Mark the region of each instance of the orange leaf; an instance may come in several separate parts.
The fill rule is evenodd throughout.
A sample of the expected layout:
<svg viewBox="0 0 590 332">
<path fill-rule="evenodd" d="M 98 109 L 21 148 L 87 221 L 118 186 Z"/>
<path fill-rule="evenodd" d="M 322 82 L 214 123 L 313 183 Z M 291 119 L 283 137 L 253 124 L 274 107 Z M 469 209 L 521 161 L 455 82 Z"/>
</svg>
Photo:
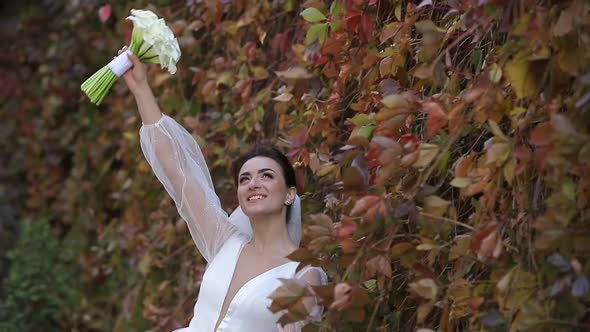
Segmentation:
<svg viewBox="0 0 590 332">
<path fill-rule="evenodd" d="M 473 161 L 474 155 L 470 155 L 468 156 L 463 156 L 459 158 L 455 167 L 455 171 L 454 174 L 456 178 L 461 177 L 467 177 Z"/>
</svg>

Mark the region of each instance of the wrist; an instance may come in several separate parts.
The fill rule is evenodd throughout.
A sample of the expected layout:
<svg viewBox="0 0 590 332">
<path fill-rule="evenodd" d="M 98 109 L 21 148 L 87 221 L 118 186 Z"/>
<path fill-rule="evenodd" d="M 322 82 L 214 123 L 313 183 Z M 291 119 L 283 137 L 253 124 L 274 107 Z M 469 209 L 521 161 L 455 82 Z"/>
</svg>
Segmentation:
<svg viewBox="0 0 590 332">
<path fill-rule="evenodd" d="M 132 93 L 135 97 L 136 99 L 144 97 L 153 95 L 153 94 L 149 85 L 146 81 L 139 83 L 133 88 Z"/>
</svg>

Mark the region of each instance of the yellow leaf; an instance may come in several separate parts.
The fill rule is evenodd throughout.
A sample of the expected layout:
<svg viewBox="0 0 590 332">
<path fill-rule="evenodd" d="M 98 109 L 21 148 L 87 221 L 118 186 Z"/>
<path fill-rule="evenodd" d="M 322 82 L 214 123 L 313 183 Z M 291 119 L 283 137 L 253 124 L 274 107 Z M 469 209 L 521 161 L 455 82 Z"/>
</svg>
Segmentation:
<svg viewBox="0 0 590 332">
<path fill-rule="evenodd" d="M 417 323 L 419 324 L 423 323 L 426 318 L 431 311 L 434 305 L 434 301 L 430 301 L 419 305 L 419 306 L 417 310 Z"/>
<path fill-rule="evenodd" d="M 438 153 L 439 149 L 437 145 L 429 143 L 423 143 L 420 147 L 418 159 L 416 161 L 413 165 L 414 167 L 419 168 L 428 166 L 434 159 Z"/>
<path fill-rule="evenodd" d="M 505 180 L 509 183 L 507 184 L 512 185 L 512 180 L 513 180 L 516 168 L 516 162 L 512 159 L 507 162 L 503 169 L 503 173 Z"/>
<path fill-rule="evenodd" d="M 424 212 L 438 216 L 442 216 L 446 212 L 450 202 L 439 197 L 435 195 L 431 195 L 424 198 L 424 206 L 423 208 Z"/>
<path fill-rule="evenodd" d="M 487 149 L 486 154 L 486 164 L 488 165 L 493 163 L 497 166 L 501 166 L 506 160 L 509 156 L 511 150 L 509 143 L 494 143 Z"/>
<path fill-rule="evenodd" d="M 434 195 L 430 195 L 425 198 L 425 207 L 434 208 L 445 207 L 449 205 L 450 203 L 449 201 L 442 199 L 438 196 Z"/>
<path fill-rule="evenodd" d="M 255 80 L 261 80 L 265 79 L 269 77 L 269 74 L 267 70 L 262 67 L 258 66 L 257 66 L 253 68 L 253 71 Z"/>
<path fill-rule="evenodd" d="M 138 265 L 138 269 L 142 275 L 147 275 L 150 270 L 150 268 L 152 264 L 152 258 L 150 254 L 148 253 L 144 255 L 143 256 Z"/>
<path fill-rule="evenodd" d="M 321 177 L 325 176 L 330 173 L 331 173 L 336 170 L 339 169 L 339 166 L 330 162 L 328 162 L 323 164 L 318 168 L 317 175 Z"/>
<path fill-rule="evenodd" d="M 469 235 L 459 235 L 454 238 L 455 244 L 450 248 L 449 255 L 449 260 L 455 260 L 466 255 L 468 253 L 471 243 L 471 239 L 473 238 Z"/>
<path fill-rule="evenodd" d="M 413 244 L 409 242 L 402 242 L 394 245 L 391 249 L 391 253 L 393 256 L 398 257 L 402 255 L 407 251 L 415 247 L 414 246 Z"/>
<path fill-rule="evenodd" d="M 289 79 L 308 79 L 314 76 L 302 67 L 294 67 L 283 71 L 275 71 L 276 75 L 280 78 Z"/>
<path fill-rule="evenodd" d="M 518 99 L 535 96 L 537 88 L 536 87 L 536 83 L 532 74 L 530 70 L 530 65 L 528 61 L 522 57 L 517 57 L 506 64 L 505 68 L 512 87 L 515 92 Z"/>
<path fill-rule="evenodd" d="M 430 278 L 424 278 L 414 282 L 410 283 L 409 286 L 412 290 L 420 296 L 429 300 L 433 300 L 437 297 L 439 289 L 434 280 Z"/>
<path fill-rule="evenodd" d="M 523 107 L 516 107 L 511 110 L 510 109 L 509 115 L 512 120 L 514 120 L 518 118 L 519 116 L 527 111 L 527 109 Z"/>
<path fill-rule="evenodd" d="M 424 243 L 417 246 L 416 249 L 420 251 L 427 251 L 438 248 L 438 246 L 434 244 L 430 243 Z"/>
<path fill-rule="evenodd" d="M 497 299 L 501 310 L 506 314 L 512 314 L 521 308 L 524 303 L 528 300 L 530 296 L 534 293 L 536 285 L 536 277 L 531 273 L 520 270 L 515 270 L 509 278 L 508 284 L 505 292 L 497 292 Z"/>
<path fill-rule="evenodd" d="M 289 102 L 293 97 L 292 93 L 284 92 L 272 99 L 279 102 Z"/>
<path fill-rule="evenodd" d="M 134 141 L 136 138 L 136 134 L 134 132 L 126 131 L 128 132 L 124 132 L 123 135 L 124 138 L 130 141 Z"/>
<path fill-rule="evenodd" d="M 471 178 L 467 177 L 456 177 L 458 178 L 454 178 L 450 183 L 451 186 L 458 188 L 464 188 L 470 185 L 472 182 Z"/>
<path fill-rule="evenodd" d="M 385 97 L 380 101 L 388 108 L 391 109 L 408 108 L 409 106 L 408 100 L 403 95 L 399 94 L 392 94 Z"/>
<path fill-rule="evenodd" d="M 448 287 L 447 294 L 448 298 L 452 301 L 452 309 L 450 313 L 450 318 L 455 319 L 462 318 L 463 317 L 471 312 L 470 305 L 471 300 L 473 296 L 473 293 L 469 283 L 463 279 L 457 279 L 451 283 Z"/>
<path fill-rule="evenodd" d="M 515 270 L 513 269 L 512 269 L 507 273 L 500 279 L 496 285 L 496 287 L 500 292 L 505 293 L 508 291 L 508 286 L 509 288 L 510 281 Z"/>
<path fill-rule="evenodd" d="M 396 7 L 394 11 L 394 14 L 398 21 L 402 21 L 402 5 L 400 1 Z"/>
<path fill-rule="evenodd" d="M 495 63 L 493 63 L 490 67 L 489 73 L 489 77 L 492 82 L 496 83 L 500 82 L 500 81 L 502 77 L 502 69 Z"/>
<path fill-rule="evenodd" d="M 492 132 L 496 138 L 506 141 L 509 139 L 506 136 L 499 127 L 496 121 L 492 120 L 488 120 L 488 123 Z"/>
</svg>

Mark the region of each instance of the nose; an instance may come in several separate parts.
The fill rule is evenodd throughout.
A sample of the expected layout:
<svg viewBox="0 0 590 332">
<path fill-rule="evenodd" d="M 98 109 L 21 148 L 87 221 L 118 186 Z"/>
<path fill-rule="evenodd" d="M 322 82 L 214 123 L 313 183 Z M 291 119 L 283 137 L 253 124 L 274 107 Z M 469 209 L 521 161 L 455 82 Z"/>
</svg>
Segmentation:
<svg viewBox="0 0 590 332">
<path fill-rule="evenodd" d="M 248 185 L 248 189 L 251 190 L 259 188 L 260 186 L 256 177 L 254 177 L 249 181 Z"/>
</svg>

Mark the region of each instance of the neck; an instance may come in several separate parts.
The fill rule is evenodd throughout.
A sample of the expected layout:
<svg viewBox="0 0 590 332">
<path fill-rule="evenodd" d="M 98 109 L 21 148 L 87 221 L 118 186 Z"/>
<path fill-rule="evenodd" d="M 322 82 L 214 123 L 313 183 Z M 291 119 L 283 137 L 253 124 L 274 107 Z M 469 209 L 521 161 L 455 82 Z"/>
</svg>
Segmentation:
<svg viewBox="0 0 590 332">
<path fill-rule="evenodd" d="M 253 236 L 250 243 L 258 253 L 267 253 L 271 252 L 275 255 L 285 257 L 298 248 L 290 239 L 286 222 L 285 223 L 286 217 L 284 213 L 277 216 L 262 216 L 251 219 L 251 224 L 253 232 Z"/>
</svg>

